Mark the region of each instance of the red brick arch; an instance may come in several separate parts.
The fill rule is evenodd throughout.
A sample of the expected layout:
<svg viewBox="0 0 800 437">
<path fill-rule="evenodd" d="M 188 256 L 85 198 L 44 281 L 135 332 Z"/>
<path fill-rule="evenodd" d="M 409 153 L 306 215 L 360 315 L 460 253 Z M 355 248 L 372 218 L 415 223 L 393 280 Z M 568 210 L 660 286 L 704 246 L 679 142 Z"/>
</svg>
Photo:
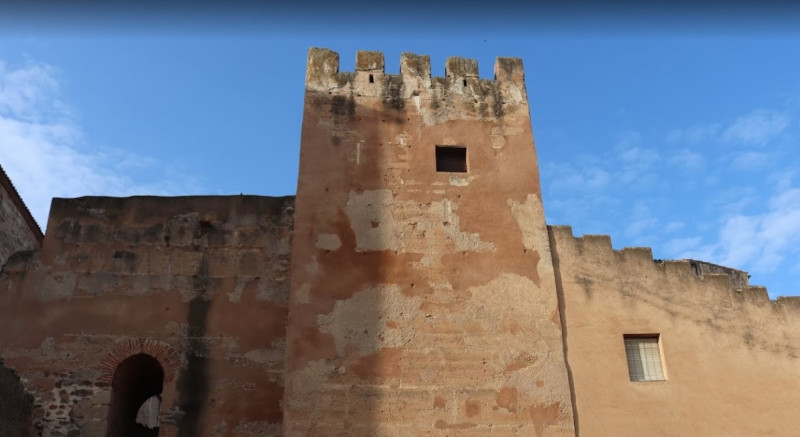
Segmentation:
<svg viewBox="0 0 800 437">
<path fill-rule="evenodd" d="M 164 373 L 164 383 L 172 381 L 181 365 L 181 358 L 179 354 L 172 349 L 169 345 L 146 338 L 133 338 L 116 346 L 114 350 L 105 357 L 100 363 L 101 375 L 99 381 L 102 383 L 111 384 L 116 370 L 120 363 L 131 356 L 141 353 L 147 354 L 155 358 L 162 366 Z"/>
</svg>

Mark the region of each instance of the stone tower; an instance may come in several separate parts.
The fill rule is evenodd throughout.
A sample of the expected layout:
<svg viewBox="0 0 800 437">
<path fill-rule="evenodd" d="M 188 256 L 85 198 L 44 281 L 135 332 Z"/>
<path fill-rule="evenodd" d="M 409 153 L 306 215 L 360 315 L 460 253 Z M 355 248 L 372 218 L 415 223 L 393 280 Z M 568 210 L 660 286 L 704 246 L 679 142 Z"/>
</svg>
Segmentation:
<svg viewBox="0 0 800 437">
<path fill-rule="evenodd" d="M 308 57 L 298 190 L 296 203 L 287 338 L 284 432 L 286 436 L 310 435 L 488 435 L 574 435 L 573 412 L 561 333 L 561 322 L 549 240 L 542 207 L 537 164 L 521 59 L 497 58 L 494 80 L 481 79 L 474 59 L 447 58 L 445 77 L 431 77 L 429 57 L 403 53 L 399 75 L 385 74 L 382 52 L 358 52 L 354 73 L 340 73 L 336 52 L 312 48 Z"/>
</svg>

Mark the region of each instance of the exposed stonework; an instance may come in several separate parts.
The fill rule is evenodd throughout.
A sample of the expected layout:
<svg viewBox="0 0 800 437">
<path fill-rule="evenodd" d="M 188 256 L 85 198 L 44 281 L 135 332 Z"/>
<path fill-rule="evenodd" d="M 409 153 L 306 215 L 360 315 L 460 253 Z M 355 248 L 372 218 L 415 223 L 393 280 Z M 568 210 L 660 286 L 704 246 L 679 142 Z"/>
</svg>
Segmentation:
<svg viewBox="0 0 800 437">
<path fill-rule="evenodd" d="M 78 435 L 104 436 L 112 397 L 112 380 L 118 365 L 138 353 L 155 358 L 164 372 L 160 422 L 162 435 L 281 435 L 285 322 L 288 296 L 293 198 L 270 198 L 250 196 L 208 197 L 159 198 L 155 197 L 54 199 L 43 248 L 24 259 L 17 256 L 0 274 L 0 350 L 7 366 L 16 370 L 34 399 L 33 421 L 38 436 Z"/>
<path fill-rule="evenodd" d="M 431 77 L 428 57 L 403 54 L 400 75 L 384 74 L 382 55 L 359 52 L 355 73 L 338 73 L 338 55 L 325 49 L 310 50 L 295 230 L 287 351 L 286 435 L 487 435 L 573 435 L 573 420 L 568 379 L 561 348 L 560 320 L 553 273 L 549 260 L 550 249 L 541 205 L 536 162 L 520 61 L 498 59 L 496 80 L 479 79 L 476 61 L 452 57 L 445 62 L 446 77 Z M 437 173 L 434 152 L 435 145 L 466 147 L 469 173 Z"/>
<path fill-rule="evenodd" d="M 30 251 L 39 248 L 43 237 L 42 233 L 5 171 L 0 166 L 0 269 L 4 265 L 12 254 L 22 251 Z"/>
<path fill-rule="evenodd" d="M 765 288 L 749 286 L 746 272 L 696 260 L 654 261 L 649 248 L 612 249 L 609 236 L 574 237 L 570 228 L 546 226 L 521 60 L 499 57 L 492 80 L 480 79 L 475 60 L 448 58 L 444 77 L 432 77 L 429 57 L 403 53 L 398 75 L 385 74 L 382 52 L 358 52 L 354 72 L 339 72 L 336 52 L 311 48 L 308 58 L 297 199 L 249 196 L 155 197 L 54 199 L 44 240 L 4 174 L 0 174 L 0 240 L 4 265 L 0 275 L 0 436 L 440 436 L 580 436 L 795 435 L 800 421 L 789 409 L 800 386 L 800 298 L 769 300 Z M 659 350 L 662 377 L 631 381 L 625 339 L 648 338 Z"/>
<path fill-rule="evenodd" d="M 731 277 L 732 284 L 735 289 L 740 290 L 749 287 L 749 275 L 747 272 L 698 260 L 688 260 L 696 276 L 719 273 L 726 274 Z"/>
</svg>

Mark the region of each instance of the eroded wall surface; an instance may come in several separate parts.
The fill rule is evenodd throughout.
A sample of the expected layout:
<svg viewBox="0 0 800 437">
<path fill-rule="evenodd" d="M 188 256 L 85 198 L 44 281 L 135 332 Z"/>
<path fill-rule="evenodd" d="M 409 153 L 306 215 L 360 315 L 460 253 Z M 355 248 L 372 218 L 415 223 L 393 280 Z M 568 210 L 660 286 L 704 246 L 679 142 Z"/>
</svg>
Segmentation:
<svg viewBox="0 0 800 437">
<path fill-rule="evenodd" d="M 698 268 L 695 261 L 653 261 L 651 251 L 642 247 L 613 251 L 610 239 L 604 236 L 573 237 L 570 227 L 551 227 L 551 243 L 565 322 L 566 352 L 574 384 L 575 412 L 581 437 L 604 436 L 796 436 L 800 427 L 800 416 L 792 412 L 800 391 L 800 299 L 782 298 L 770 302 L 764 288 L 747 286 L 743 272 L 707 264 Z M 630 381 L 623 335 L 659 334 L 666 379 L 661 381 Z"/>
<path fill-rule="evenodd" d="M 316 48 L 309 52 L 295 227 L 286 365 L 285 436 L 346 435 L 364 436 L 451 435 L 574 436 L 569 387 L 562 350 L 561 327 L 521 62 L 517 59 L 499 59 L 495 67 L 496 80 L 479 79 L 476 61 L 452 57 L 446 63 L 446 77 L 431 77 L 429 57 L 403 54 L 400 75 L 385 74 L 382 53 L 358 52 L 355 73 L 338 73 L 338 54 Z M 436 172 L 435 146 L 466 146 L 468 172 Z"/>
<path fill-rule="evenodd" d="M 19 251 L 36 250 L 40 245 L 42 236 L 39 228 L 8 177 L 0 166 L 0 269 L 13 254 Z"/>
<path fill-rule="evenodd" d="M 42 250 L 14 256 L 0 276 L 0 349 L 4 366 L 16 372 L 33 399 L 32 420 L 36 436 L 105 436 L 115 370 L 125 359 L 142 352 L 157 359 L 164 372 L 163 389 L 159 416 L 161 436 L 276 436 L 281 434 L 285 329 L 288 296 L 292 221 L 294 199 L 249 196 L 162 198 L 155 197 L 54 199 Z"/>
</svg>

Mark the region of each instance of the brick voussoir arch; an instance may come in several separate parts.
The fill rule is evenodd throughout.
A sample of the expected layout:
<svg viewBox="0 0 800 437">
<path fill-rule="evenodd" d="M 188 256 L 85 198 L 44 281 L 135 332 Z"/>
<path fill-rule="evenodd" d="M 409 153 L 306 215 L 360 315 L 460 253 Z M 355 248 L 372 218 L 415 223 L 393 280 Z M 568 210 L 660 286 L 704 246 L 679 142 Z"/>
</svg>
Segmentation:
<svg viewBox="0 0 800 437">
<path fill-rule="evenodd" d="M 116 346 L 114 350 L 105 357 L 100 363 L 101 375 L 99 379 L 101 383 L 111 384 L 116 370 L 120 363 L 131 356 L 141 353 L 147 354 L 155 358 L 162 366 L 164 373 L 164 382 L 171 382 L 175 377 L 177 372 L 181 365 L 181 359 L 180 355 L 165 343 L 146 338 L 132 338 Z"/>
</svg>

